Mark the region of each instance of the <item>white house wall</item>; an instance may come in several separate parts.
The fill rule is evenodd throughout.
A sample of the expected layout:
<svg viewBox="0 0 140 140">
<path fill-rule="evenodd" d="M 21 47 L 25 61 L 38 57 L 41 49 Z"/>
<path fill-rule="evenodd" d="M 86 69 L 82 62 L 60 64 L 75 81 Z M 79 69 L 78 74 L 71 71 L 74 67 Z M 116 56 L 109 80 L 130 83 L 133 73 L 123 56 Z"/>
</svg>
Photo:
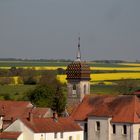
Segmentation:
<svg viewBox="0 0 140 140">
<path fill-rule="evenodd" d="M 16 139 L 19 140 L 23 140 L 23 134 L 22 134 Z"/>
<path fill-rule="evenodd" d="M 132 140 L 140 140 L 140 131 L 139 133 L 140 128 L 140 124 L 133 124 L 131 127 L 132 132 L 131 133 Z"/>
<path fill-rule="evenodd" d="M 63 134 L 63 138 L 60 138 L 60 133 L 57 133 L 57 138 L 54 138 L 54 133 L 45 133 L 47 134 L 43 133 L 36 133 L 34 136 L 34 140 L 69 140 L 69 136 L 72 136 L 72 140 L 83 140 L 83 131 L 79 131 L 75 132 L 64 132 Z"/>
<path fill-rule="evenodd" d="M 119 140 L 117 139 L 122 140 L 140 140 L 139 134 L 140 124 L 131 124 L 127 123 L 129 124 L 123 123 L 115 123 L 116 127 L 116 134 L 110 134 L 112 135 L 112 139 L 110 140 Z M 123 129 L 123 125 L 126 125 L 127 127 L 127 134 L 125 135 L 122 133 Z"/>
<path fill-rule="evenodd" d="M 111 118 L 103 117 L 89 117 L 88 120 L 88 140 L 111 140 L 110 135 L 110 128 L 111 130 L 110 122 Z M 100 131 L 96 131 L 96 121 L 99 121 L 100 123 Z M 119 138 L 118 140 L 120 140 Z"/>
<path fill-rule="evenodd" d="M 131 132 L 130 134 L 132 127 L 131 129 L 131 125 L 130 124 L 122 123 L 115 123 L 116 127 L 116 132 L 114 135 L 111 130 L 111 140 L 133 140 L 132 138 L 131 137 Z M 123 134 L 123 125 L 126 125 L 127 127 L 127 134 Z M 134 139 L 134 140 L 138 140 L 139 139 Z"/>
<path fill-rule="evenodd" d="M 23 136 L 23 139 L 21 140 L 33 140 L 34 138 L 34 133 L 26 126 L 19 120 L 16 120 L 15 122 L 8 127 L 5 131 L 9 131 L 7 132 L 11 131 L 18 132 L 22 132 Z"/>
<path fill-rule="evenodd" d="M 12 131 L 13 132 L 22 132 L 21 138 L 20 136 L 18 139 L 19 140 L 69 140 L 69 136 L 72 136 L 72 140 L 83 140 L 83 131 L 68 132 L 64 132 L 63 134 L 63 138 L 60 138 L 60 133 L 57 133 L 57 138 L 54 138 L 54 133 L 35 133 L 25 125 L 21 122 L 23 121 L 18 120 L 16 121 L 8 127 L 5 131 L 8 132 Z"/>
</svg>

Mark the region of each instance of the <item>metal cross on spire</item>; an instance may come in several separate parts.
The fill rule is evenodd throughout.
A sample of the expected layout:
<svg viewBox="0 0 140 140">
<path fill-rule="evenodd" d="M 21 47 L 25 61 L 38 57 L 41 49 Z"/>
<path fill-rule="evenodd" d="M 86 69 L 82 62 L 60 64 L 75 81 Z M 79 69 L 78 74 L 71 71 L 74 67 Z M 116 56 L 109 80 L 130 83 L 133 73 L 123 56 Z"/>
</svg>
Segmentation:
<svg viewBox="0 0 140 140">
<path fill-rule="evenodd" d="M 78 42 L 78 46 L 77 57 L 76 61 L 81 61 L 81 57 L 80 44 L 80 37 L 79 35 Z"/>
</svg>

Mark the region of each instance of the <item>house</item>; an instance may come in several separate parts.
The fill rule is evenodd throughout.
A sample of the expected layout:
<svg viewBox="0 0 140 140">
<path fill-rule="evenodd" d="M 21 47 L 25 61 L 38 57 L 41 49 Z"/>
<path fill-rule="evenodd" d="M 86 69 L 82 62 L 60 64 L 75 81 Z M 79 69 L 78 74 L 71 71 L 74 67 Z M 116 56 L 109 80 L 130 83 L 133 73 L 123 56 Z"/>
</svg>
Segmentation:
<svg viewBox="0 0 140 140">
<path fill-rule="evenodd" d="M 77 122 L 84 130 L 84 139 L 87 140 L 140 140 L 140 99 L 136 96 L 129 95 L 119 96 L 96 95 L 92 96 L 88 95 L 90 96 L 86 96 L 83 100 L 73 112 L 72 112 L 71 116 L 75 122 Z"/>
<path fill-rule="evenodd" d="M 0 129 L 4 129 L 5 128 L 9 125 L 15 120 L 19 118 L 27 118 L 30 111 L 31 112 L 32 112 L 34 118 L 41 118 L 52 117 L 53 112 L 52 111 L 50 108 L 43 108 L 35 107 L 30 103 L 32 102 L 26 101 L 0 101 L 0 121 L 1 123 L 1 118 L 3 123 L 2 125 L 0 122 L 0 127 L 1 125 Z"/>
<path fill-rule="evenodd" d="M 53 118 L 32 118 L 32 115 L 30 114 L 28 119 L 18 119 L 16 120 L 0 134 L 0 139 L 2 138 L 6 140 L 10 140 L 13 138 L 16 140 L 83 140 L 83 131 L 79 125 L 69 118 L 58 118 L 55 114 Z"/>
</svg>

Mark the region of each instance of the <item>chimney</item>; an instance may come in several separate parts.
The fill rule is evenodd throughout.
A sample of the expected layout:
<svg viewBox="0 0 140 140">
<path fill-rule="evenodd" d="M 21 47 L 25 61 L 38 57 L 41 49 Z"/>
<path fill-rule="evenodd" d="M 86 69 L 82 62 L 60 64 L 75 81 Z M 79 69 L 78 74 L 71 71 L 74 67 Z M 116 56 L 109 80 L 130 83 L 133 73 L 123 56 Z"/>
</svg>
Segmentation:
<svg viewBox="0 0 140 140">
<path fill-rule="evenodd" d="M 15 118 L 11 117 L 11 123 L 15 120 L 13 119 Z"/>
<path fill-rule="evenodd" d="M 53 120 L 56 122 L 58 122 L 58 115 L 56 111 L 53 113 Z"/>
<path fill-rule="evenodd" d="M 28 119 L 31 123 L 33 119 L 33 115 L 32 112 L 29 112 L 29 116 Z"/>
</svg>

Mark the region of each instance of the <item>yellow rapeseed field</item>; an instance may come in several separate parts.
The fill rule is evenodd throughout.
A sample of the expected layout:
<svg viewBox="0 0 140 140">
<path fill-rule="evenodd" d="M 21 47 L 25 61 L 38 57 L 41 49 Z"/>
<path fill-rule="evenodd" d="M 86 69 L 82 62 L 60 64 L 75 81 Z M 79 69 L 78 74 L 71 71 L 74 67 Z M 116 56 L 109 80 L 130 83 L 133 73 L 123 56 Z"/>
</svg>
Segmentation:
<svg viewBox="0 0 140 140">
<path fill-rule="evenodd" d="M 140 67 L 90 67 L 91 70 L 110 70 L 123 71 L 140 71 Z"/>
<path fill-rule="evenodd" d="M 101 74 L 103 73 L 99 74 L 91 74 L 91 82 L 93 82 L 96 81 L 94 82 L 101 81 L 113 80 L 128 79 L 140 79 L 140 72 L 138 73 L 109 73 Z M 63 83 L 64 83 L 68 82 L 66 80 L 66 75 L 59 75 L 57 76 L 58 80 L 59 80 Z"/>
<path fill-rule="evenodd" d="M 20 84 L 19 83 L 19 77 L 18 76 L 14 76 L 13 78 L 15 86 L 16 85 Z"/>
<path fill-rule="evenodd" d="M 140 71 L 140 63 L 138 68 L 138 64 L 134 65 L 136 64 L 131 64 L 135 66 L 136 67 L 129 67 L 131 66 L 125 67 L 96 67 L 94 66 L 89 68 L 92 70 L 109 70 L 124 71 Z M 41 66 L 29 67 L 24 67 L 26 66 L 22 67 L 16 67 L 19 68 L 27 69 L 42 70 L 58 70 L 56 69 L 61 68 L 66 70 L 66 67 L 64 66 L 43 66 L 39 67 Z M 10 67 L 0 67 L 2 69 L 10 69 Z M 129 65 L 131 65 L 130 63 Z"/>
</svg>

